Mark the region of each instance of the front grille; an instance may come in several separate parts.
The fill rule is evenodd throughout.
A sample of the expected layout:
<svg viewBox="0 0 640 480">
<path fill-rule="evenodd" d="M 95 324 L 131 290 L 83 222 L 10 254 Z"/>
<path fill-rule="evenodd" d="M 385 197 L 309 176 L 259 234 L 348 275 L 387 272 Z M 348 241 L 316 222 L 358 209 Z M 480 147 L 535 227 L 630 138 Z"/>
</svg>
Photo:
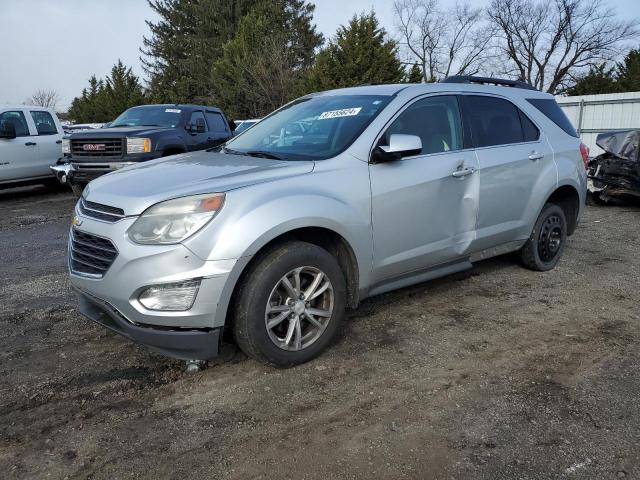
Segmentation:
<svg viewBox="0 0 640 480">
<path fill-rule="evenodd" d="M 98 158 L 102 159 L 107 158 L 117 158 L 122 157 L 124 149 L 124 138 L 95 138 L 93 139 L 71 139 L 71 156 L 77 158 Z M 91 145 L 90 150 L 85 150 L 85 145 Z"/>
<path fill-rule="evenodd" d="M 107 222 L 114 223 L 125 217 L 123 209 L 88 201 L 81 197 L 78 207 L 80 213 L 84 216 Z"/>
<path fill-rule="evenodd" d="M 83 275 L 98 277 L 102 277 L 110 267 L 116 258 L 118 254 L 117 250 L 110 240 L 77 230 L 72 228 L 70 235 L 70 267 L 73 272 Z"/>
</svg>

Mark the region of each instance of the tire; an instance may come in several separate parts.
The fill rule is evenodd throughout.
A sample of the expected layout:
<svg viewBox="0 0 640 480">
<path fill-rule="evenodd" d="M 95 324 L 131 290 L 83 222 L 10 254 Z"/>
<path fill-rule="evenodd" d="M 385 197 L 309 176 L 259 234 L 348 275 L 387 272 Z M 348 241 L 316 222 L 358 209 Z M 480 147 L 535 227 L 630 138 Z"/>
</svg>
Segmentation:
<svg viewBox="0 0 640 480">
<path fill-rule="evenodd" d="M 346 284 L 344 275 L 335 258 L 327 251 L 315 245 L 305 242 L 291 241 L 267 251 L 246 274 L 235 295 L 234 314 L 232 328 L 235 340 L 241 350 L 250 357 L 267 364 L 281 368 L 285 368 L 304 363 L 318 356 L 333 340 L 345 315 L 346 297 Z M 294 295 L 299 297 L 298 292 L 309 293 L 308 298 L 294 299 Z M 296 283 L 296 271 L 300 280 Z"/>
<path fill-rule="evenodd" d="M 553 269 L 559 261 L 563 253 L 567 237 L 567 222 L 563 209 L 559 206 L 555 204 L 547 203 L 543 208 L 536 222 L 531 235 L 523 247 L 520 252 L 521 263 L 527 268 L 536 271 L 547 271 Z"/>
<path fill-rule="evenodd" d="M 76 197 L 79 198 L 81 197 L 85 187 L 85 185 L 80 184 L 70 183 L 69 186 Z"/>
</svg>

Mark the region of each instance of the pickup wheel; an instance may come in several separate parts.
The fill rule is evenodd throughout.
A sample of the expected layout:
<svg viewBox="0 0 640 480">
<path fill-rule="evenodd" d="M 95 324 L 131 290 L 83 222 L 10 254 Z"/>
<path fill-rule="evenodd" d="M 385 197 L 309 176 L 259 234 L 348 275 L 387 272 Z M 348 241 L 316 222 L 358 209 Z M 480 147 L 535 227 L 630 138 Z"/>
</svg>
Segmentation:
<svg viewBox="0 0 640 480">
<path fill-rule="evenodd" d="M 530 237 L 520 251 L 521 262 L 526 268 L 537 271 L 547 271 L 552 269 L 556 266 L 560 259 L 564 250 L 567 236 L 567 226 L 566 217 L 563 209 L 559 206 L 555 204 L 547 203 L 543 208 L 536 222 Z"/>
<path fill-rule="evenodd" d="M 333 340 L 344 317 L 346 301 L 346 285 L 344 276 L 337 262 L 329 252 L 315 245 L 304 242 L 293 241 L 281 245 L 266 252 L 247 273 L 237 292 L 234 312 L 233 331 L 237 344 L 247 355 L 267 364 L 283 368 L 301 364 L 318 356 Z"/>
</svg>

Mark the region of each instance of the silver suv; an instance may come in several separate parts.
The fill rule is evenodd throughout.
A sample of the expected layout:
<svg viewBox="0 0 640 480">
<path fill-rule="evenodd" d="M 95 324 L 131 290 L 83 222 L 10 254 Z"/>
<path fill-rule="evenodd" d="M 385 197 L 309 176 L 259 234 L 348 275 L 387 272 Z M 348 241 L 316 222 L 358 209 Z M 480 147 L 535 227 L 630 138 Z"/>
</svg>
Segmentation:
<svg viewBox="0 0 640 480">
<path fill-rule="evenodd" d="M 518 82 L 459 76 L 437 84 L 366 86 L 312 94 L 291 102 L 230 141 L 219 151 L 202 151 L 156 160 L 118 171 L 91 182 L 78 203 L 70 234 L 69 263 L 72 284 L 79 294 L 81 313 L 100 324 L 166 355 L 188 360 L 208 360 L 217 354 L 224 329 L 231 332 L 240 348 L 251 357 L 282 368 L 311 360 L 331 344 L 348 307 L 355 308 L 364 298 L 470 268 L 475 261 L 517 251 L 525 267 L 543 272 L 556 266 L 581 214 L 586 194 L 585 162 L 587 151 L 551 96 Z"/>
</svg>

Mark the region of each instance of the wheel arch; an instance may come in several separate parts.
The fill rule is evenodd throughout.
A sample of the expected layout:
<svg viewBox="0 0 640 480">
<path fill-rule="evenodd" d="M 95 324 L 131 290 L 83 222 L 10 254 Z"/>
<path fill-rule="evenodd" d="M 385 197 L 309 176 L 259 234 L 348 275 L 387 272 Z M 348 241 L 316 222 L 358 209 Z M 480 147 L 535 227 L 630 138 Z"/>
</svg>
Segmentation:
<svg viewBox="0 0 640 480">
<path fill-rule="evenodd" d="M 578 221 L 581 209 L 580 206 L 580 196 L 577 189 L 573 185 L 565 184 L 557 187 L 546 199 L 545 203 L 552 203 L 561 207 L 564 211 L 567 222 L 567 234 L 572 235 L 575 231 Z"/>
</svg>

